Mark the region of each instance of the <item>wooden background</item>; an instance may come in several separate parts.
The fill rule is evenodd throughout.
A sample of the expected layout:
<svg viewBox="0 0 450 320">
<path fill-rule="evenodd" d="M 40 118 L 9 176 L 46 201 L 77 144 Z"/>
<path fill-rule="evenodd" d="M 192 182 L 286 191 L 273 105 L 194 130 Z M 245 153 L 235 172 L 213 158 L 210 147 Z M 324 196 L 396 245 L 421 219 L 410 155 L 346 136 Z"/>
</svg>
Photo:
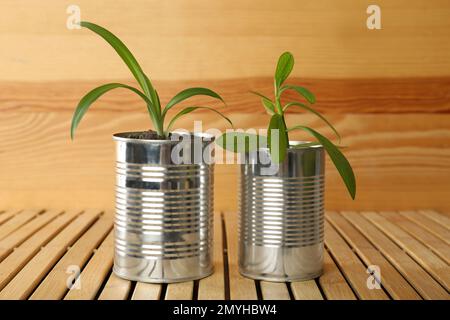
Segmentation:
<svg viewBox="0 0 450 320">
<path fill-rule="evenodd" d="M 252 89 L 271 94 L 273 70 L 278 56 L 285 50 L 293 52 L 297 63 L 293 73 L 293 82 L 309 87 L 318 97 L 317 108 L 327 115 L 344 137 L 345 152 L 355 169 L 358 187 L 357 200 L 351 201 L 334 168 L 328 162 L 326 205 L 329 210 L 352 209 L 366 210 L 435 208 L 450 211 L 450 2 L 446 0 L 375 0 L 382 10 L 382 30 L 367 30 L 366 25 L 366 7 L 374 1 L 346 0 L 302 1 L 298 0 L 256 1 L 245 0 L 97 1 L 78 0 L 82 18 L 105 26 L 124 40 L 153 80 L 165 103 L 173 94 L 187 86 L 207 86 L 219 91 L 229 104 L 225 110 L 239 128 L 265 127 L 268 119 L 258 101 L 247 91 Z M 80 127 L 75 142 L 69 140 L 69 128 L 72 112 L 79 98 L 92 87 L 112 80 L 133 83 L 127 69 L 107 44 L 87 30 L 68 30 L 66 9 L 73 1 L 49 0 L 37 1 L 2 0 L 0 4 L 0 189 L 1 207 L 113 207 L 114 189 L 114 151 L 111 134 L 115 132 L 148 128 L 149 123 L 145 108 L 135 96 L 119 90 L 106 96 L 90 110 Z M 237 208 L 237 166 L 217 165 L 216 170 L 216 209 L 231 211 Z M 201 112 L 181 120 L 180 127 L 191 129 L 193 120 L 203 119 L 205 127 L 225 128 L 224 122 L 213 115 Z M 320 121 L 310 115 L 291 113 L 288 122 L 294 124 L 304 123 L 330 134 Z"/>
</svg>

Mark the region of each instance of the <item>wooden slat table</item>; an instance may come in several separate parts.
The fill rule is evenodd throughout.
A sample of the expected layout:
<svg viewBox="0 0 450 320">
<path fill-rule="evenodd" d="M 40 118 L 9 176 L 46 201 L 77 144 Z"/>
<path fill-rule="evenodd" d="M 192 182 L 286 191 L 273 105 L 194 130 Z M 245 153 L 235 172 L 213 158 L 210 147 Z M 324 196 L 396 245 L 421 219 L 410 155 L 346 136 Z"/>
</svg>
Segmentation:
<svg viewBox="0 0 450 320">
<path fill-rule="evenodd" d="M 324 274 L 318 279 L 303 282 L 277 283 L 250 280 L 239 275 L 237 264 L 237 215 L 233 213 L 217 213 L 214 234 L 215 274 L 202 280 L 173 284 L 152 284 L 129 281 L 119 278 L 112 273 L 113 255 L 113 213 L 99 210 L 59 210 L 26 209 L 22 210 L 0 210 L 0 299 L 99 299 L 168 300 L 185 299 L 189 300 L 226 299 L 270 300 L 275 299 L 319 300 L 324 299 L 450 299 L 450 215 L 429 210 L 405 212 L 326 212 Z"/>
</svg>

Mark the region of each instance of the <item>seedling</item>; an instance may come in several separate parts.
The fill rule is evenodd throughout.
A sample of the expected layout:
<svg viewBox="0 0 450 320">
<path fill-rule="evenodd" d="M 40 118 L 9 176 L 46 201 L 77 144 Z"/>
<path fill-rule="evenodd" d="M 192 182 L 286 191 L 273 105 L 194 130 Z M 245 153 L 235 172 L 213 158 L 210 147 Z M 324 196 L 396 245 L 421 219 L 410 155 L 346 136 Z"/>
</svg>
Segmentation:
<svg viewBox="0 0 450 320">
<path fill-rule="evenodd" d="M 302 125 L 298 125 L 290 127 L 286 127 L 285 114 L 286 110 L 293 107 L 298 107 L 314 114 L 324 121 L 333 131 L 340 140 L 340 135 L 331 123 L 322 115 L 310 106 L 316 102 L 315 96 L 307 89 L 303 87 L 294 85 L 284 84 L 293 69 L 294 63 L 293 55 L 289 52 L 285 52 L 279 58 L 274 77 L 274 100 L 260 93 L 252 91 L 252 93 L 260 97 L 263 106 L 268 114 L 271 116 L 268 127 L 267 137 L 259 136 L 238 132 L 234 132 L 226 133 L 217 139 L 217 142 L 221 147 L 234 152 L 247 152 L 254 151 L 263 146 L 268 146 L 271 154 L 272 161 L 277 162 L 283 162 L 288 148 L 304 148 L 318 143 L 308 143 L 297 145 L 289 145 L 289 133 L 296 130 L 302 130 L 312 135 L 320 145 L 324 147 L 341 176 L 347 188 L 350 195 L 354 200 L 356 192 L 356 186 L 355 177 L 351 165 L 339 149 L 327 138 L 312 128 Z M 294 101 L 282 105 L 281 100 L 282 94 L 288 90 L 293 90 L 306 100 L 304 102 Z"/>
<path fill-rule="evenodd" d="M 165 121 L 169 110 L 179 103 L 191 97 L 200 95 L 214 98 L 224 103 L 222 97 L 215 92 L 207 88 L 198 87 L 185 89 L 177 94 L 162 108 L 158 93 L 153 86 L 149 78 L 143 71 L 141 67 L 133 55 L 121 40 L 109 31 L 102 27 L 92 23 L 83 21 L 80 25 L 93 31 L 109 43 L 125 63 L 140 86 L 140 89 L 127 85 L 119 83 L 109 83 L 98 87 L 92 90 L 81 99 L 73 115 L 71 127 L 71 138 L 74 138 L 75 131 L 79 123 L 91 105 L 104 94 L 116 88 L 125 88 L 135 93 L 145 102 L 157 139 L 168 139 L 171 131 L 176 121 L 183 116 L 199 109 L 206 109 L 215 112 L 232 125 L 230 119 L 225 116 L 220 112 L 210 107 L 204 106 L 189 106 L 184 108 L 172 117 L 165 127 Z"/>
</svg>

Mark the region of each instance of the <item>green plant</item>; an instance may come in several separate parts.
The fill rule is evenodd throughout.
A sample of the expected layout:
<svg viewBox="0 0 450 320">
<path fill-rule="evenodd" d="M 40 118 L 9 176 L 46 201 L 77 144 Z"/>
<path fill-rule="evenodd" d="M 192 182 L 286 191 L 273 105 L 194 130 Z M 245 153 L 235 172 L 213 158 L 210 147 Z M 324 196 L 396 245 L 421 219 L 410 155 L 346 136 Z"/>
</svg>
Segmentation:
<svg viewBox="0 0 450 320">
<path fill-rule="evenodd" d="M 288 128 L 285 119 L 285 114 L 286 110 L 292 107 L 299 107 L 314 114 L 324 121 L 333 131 L 340 140 L 340 135 L 330 122 L 323 116 L 306 103 L 313 104 L 316 102 L 315 96 L 307 89 L 303 87 L 294 85 L 284 84 L 293 69 L 294 63 L 293 55 L 288 52 L 284 52 L 279 58 L 274 77 L 274 99 L 272 100 L 266 96 L 260 93 L 252 91 L 252 93 L 260 97 L 263 105 L 267 113 L 271 116 L 268 128 L 267 137 L 260 136 L 239 132 L 235 132 L 225 133 L 215 141 L 223 148 L 235 152 L 248 152 L 256 150 L 261 146 L 268 146 L 272 157 L 272 161 L 277 162 L 281 162 L 285 159 L 286 153 L 288 148 L 299 148 L 310 146 L 311 143 L 295 146 L 289 146 L 289 132 L 296 130 L 303 130 L 310 134 L 324 147 L 341 176 L 347 188 L 350 195 L 354 200 L 356 192 L 356 183 L 354 174 L 351 165 L 339 149 L 328 139 L 313 129 L 306 126 L 300 125 L 293 126 Z M 282 105 L 281 100 L 282 94 L 288 90 L 292 90 L 296 92 L 306 100 L 306 102 L 293 101 Z M 275 141 L 271 141 L 273 136 L 278 139 Z M 274 130 L 279 135 L 272 135 Z"/>
<path fill-rule="evenodd" d="M 131 52 L 119 38 L 104 28 L 93 23 L 82 21 L 81 26 L 89 29 L 99 35 L 110 44 L 126 64 L 142 90 L 131 86 L 119 83 L 110 83 L 97 87 L 86 94 L 80 101 L 73 115 L 71 127 L 71 138 L 74 138 L 75 131 L 79 123 L 90 106 L 94 102 L 104 94 L 116 88 L 125 88 L 135 93 L 143 99 L 146 104 L 150 118 L 158 138 L 163 139 L 167 138 L 176 120 L 185 115 L 198 109 L 205 109 L 213 111 L 223 117 L 226 121 L 232 125 L 230 120 L 217 110 L 204 106 L 192 106 L 186 107 L 179 112 L 169 121 L 168 125 L 164 129 L 164 125 L 168 111 L 177 104 L 191 97 L 198 95 L 208 96 L 224 102 L 220 95 L 210 89 L 198 87 L 186 89 L 176 94 L 162 109 L 158 93 L 153 86 L 151 82 Z"/>
</svg>

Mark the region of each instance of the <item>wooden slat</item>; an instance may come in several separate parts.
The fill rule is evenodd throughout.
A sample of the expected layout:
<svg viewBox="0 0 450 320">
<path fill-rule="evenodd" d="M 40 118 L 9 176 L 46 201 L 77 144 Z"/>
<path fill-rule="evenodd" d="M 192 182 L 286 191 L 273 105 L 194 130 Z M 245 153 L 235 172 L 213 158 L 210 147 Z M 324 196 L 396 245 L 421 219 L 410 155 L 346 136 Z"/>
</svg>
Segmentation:
<svg viewBox="0 0 450 320">
<path fill-rule="evenodd" d="M 263 300 L 290 300 L 289 292 L 286 283 L 279 283 L 275 282 L 261 281 L 260 283 L 262 296 Z"/>
<path fill-rule="evenodd" d="M 360 299 L 379 299 L 383 300 L 388 299 L 387 295 L 382 290 L 370 289 L 367 286 L 368 275 L 366 266 L 362 264 L 362 263 L 356 255 L 342 238 L 329 223 L 325 220 L 325 243 L 348 281 Z"/>
<path fill-rule="evenodd" d="M 191 300 L 193 297 L 194 282 L 192 281 L 189 281 L 185 282 L 168 284 L 167 287 L 166 295 L 165 296 L 165 300 Z"/>
<path fill-rule="evenodd" d="M 60 233 L 34 256 L 30 261 L 9 283 L 0 293 L 0 299 L 26 299 L 52 267 L 66 251 L 68 246 L 74 243 L 89 227 L 97 218 L 100 213 L 98 210 L 88 210 L 78 217 L 66 228 Z"/>
<path fill-rule="evenodd" d="M 291 289 L 296 300 L 323 300 L 323 298 L 319 288 L 314 280 L 310 280 L 308 281 L 304 281 L 294 282 L 289 285 L 291 285 Z"/>
<path fill-rule="evenodd" d="M 64 296 L 68 290 L 67 283 L 68 274 L 67 271 L 70 266 L 77 266 L 81 271 L 93 253 L 111 229 L 112 227 L 112 219 L 111 215 L 105 214 L 83 235 L 77 241 L 58 262 L 47 276 L 36 289 L 29 299 L 35 300 L 58 300 L 64 297 Z"/>
<path fill-rule="evenodd" d="M 237 213 L 229 212 L 223 214 L 226 228 L 227 250 L 228 267 L 229 273 L 230 295 L 230 300 L 258 300 L 255 283 L 253 280 L 244 277 L 239 273 L 237 255 L 238 257 L 238 241 L 237 232 L 238 228 L 237 217 Z"/>
<path fill-rule="evenodd" d="M 408 219 L 403 216 L 397 213 L 395 214 L 383 214 L 384 217 L 389 220 L 420 241 L 448 264 L 450 264 L 450 246 L 442 240 L 419 225 Z"/>
<path fill-rule="evenodd" d="M 409 235 L 407 233 L 384 217 L 384 215 L 394 215 L 398 213 L 392 212 L 386 212 L 382 214 L 371 212 L 365 212 L 361 214 L 373 223 L 398 245 L 412 257 L 442 285 L 448 290 L 450 290 L 450 267 L 441 259 L 420 242 Z"/>
<path fill-rule="evenodd" d="M 131 299 L 134 300 L 159 300 L 160 298 L 161 293 L 162 289 L 162 285 L 160 284 L 137 282 Z"/>
<path fill-rule="evenodd" d="M 222 218 L 218 210 L 214 218 L 214 242 L 213 246 L 214 254 L 214 273 L 210 276 L 199 281 L 198 294 L 198 300 L 225 300 L 224 272 L 223 258 L 222 223 Z"/>
<path fill-rule="evenodd" d="M 0 225 L 12 218 L 12 217 L 18 213 L 16 210 L 10 210 L 3 212 L 0 216 Z"/>
<path fill-rule="evenodd" d="M 324 250 L 324 264 L 323 273 L 319 279 L 319 284 L 327 299 L 332 300 L 355 300 L 356 298 L 352 290 L 347 282 L 332 259 L 327 250 Z"/>
<path fill-rule="evenodd" d="M 0 261 L 2 261 L 15 247 L 19 245 L 36 232 L 63 212 L 60 210 L 49 210 L 44 213 L 39 215 L 35 218 L 1 240 L 0 241 Z"/>
<path fill-rule="evenodd" d="M 446 215 L 439 213 L 433 210 L 419 210 L 419 214 L 420 213 L 435 221 L 445 227 L 445 228 L 450 229 L 450 217 Z"/>
<path fill-rule="evenodd" d="M 93 256 L 80 275 L 81 285 L 79 289 L 71 289 L 64 298 L 66 300 L 91 300 L 95 298 L 101 286 L 106 279 L 113 265 L 114 247 L 114 231 L 110 231 L 109 235 L 104 240 L 100 246 L 95 252 Z"/>
<path fill-rule="evenodd" d="M 55 236 L 73 220 L 82 211 L 76 210 L 70 210 L 54 220 L 35 234 L 12 252 L 5 260 L 0 263 L 0 290 L 4 288 L 6 285 L 40 249 L 43 246 Z"/>
<path fill-rule="evenodd" d="M 98 300 L 124 300 L 128 298 L 131 287 L 131 281 L 123 279 L 117 276 L 112 272 L 101 293 Z"/>
<path fill-rule="evenodd" d="M 423 227 L 444 241 L 448 244 L 450 244 L 450 230 L 449 230 L 440 224 L 428 218 L 427 216 L 415 211 L 401 211 L 400 214 L 409 219 L 415 222 Z"/>
<path fill-rule="evenodd" d="M 342 215 L 348 220 L 376 247 L 380 250 L 380 251 L 397 269 L 419 293 L 424 299 L 447 299 L 448 295 L 444 289 L 408 255 L 370 222 L 357 212 L 342 212 Z"/>
<path fill-rule="evenodd" d="M 420 300 L 421 298 L 411 286 L 403 277 L 379 251 L 357 230 L 343 217 L 336 212 L 327 212 L 327 219 L 340 233 L 358 255 L 364 262 L 367 266 L 374 265 L 379 266 L 381 273 L 381 281 L 382 285 L 394 299 L 407 300 Z"/>
<path fill-rule="evenodd" d="M 32 209 L 28 209 L 20 212 L 0 226 L 0 240 L 3 239 L 11 233 L 19 228 L 26 223 L 34 218 L 40 213 L 44 210 Z"/>
</svg>

